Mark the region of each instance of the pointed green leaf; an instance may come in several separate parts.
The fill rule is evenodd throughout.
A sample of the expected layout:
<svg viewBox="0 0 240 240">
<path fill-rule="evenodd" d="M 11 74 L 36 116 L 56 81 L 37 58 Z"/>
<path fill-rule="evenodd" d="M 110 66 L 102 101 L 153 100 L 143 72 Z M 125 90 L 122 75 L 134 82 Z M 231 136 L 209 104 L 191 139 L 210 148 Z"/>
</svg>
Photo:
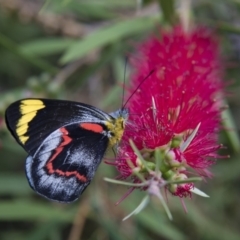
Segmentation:
<svg viewBox="0 0 240 240">
<path fill-rule="evenodd" d="M 156 23 L 156 17 L 146 18 L 147 17 L 137 18 L 123 21 L 119 21 L 112 25 L 101 29 L 87 36 L 78 42 L 74 44 L 72 44 L 60 60 L 62 64 L 65 64 L 72 61 L 80 58 L 87 54 L 91 51 L 109 44 L 126 37 L 134 35 L 140 32 L 143 32 L 147 30 L 153 28 Z"/>
</svg>

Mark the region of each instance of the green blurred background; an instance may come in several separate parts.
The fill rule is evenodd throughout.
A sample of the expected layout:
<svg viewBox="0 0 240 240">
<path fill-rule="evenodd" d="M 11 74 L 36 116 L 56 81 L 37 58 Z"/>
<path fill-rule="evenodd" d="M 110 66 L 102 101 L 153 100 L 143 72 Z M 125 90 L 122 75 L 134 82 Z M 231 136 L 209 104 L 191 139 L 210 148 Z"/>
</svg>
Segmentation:
<svg viewBox="0 0 240 240">
<path fill-rule="evenodd" d="M 240 100 L 240 0 L 193 1 L 187 0 L 163 0 L 159 1 L 121 0 L 0 0 L 0 240 L 48 240 L 111 239 L 115 240 L 128 239 L 162 239 L 183 240 L 197 239 L 210 240 L 217 239 L 240 240 L 240 160 L 239 156 Z M 8 133 L 3 119 L 6 107 L 15 100 L 26 97 L 39 97 L 68 99 L 89 103 L 107 111 L 113 111 L 121 106 L 122 90 L 121 85 L 123 81 L 125 57 L 132 54 L 132 49 L 136 43 L 147 36 L 157 25 L 172 24 L 177 16 L 189 23 L 203 24 L 216 30 L 221 40 L 222 60 L 226 70 L 225 79 L 232 83 L 228 86 L 229 95 L 228 102 L 229 110 L 224 113 L 224 124 L 232 131 L 221 133 L 220 140 L 226 147 L 224 154 L 230 154 L 231 158 L 221 160 L 212 168 L 214 178 L 196 185 L 210 195 L 209 199 L 193 196 L 192 200 L 185 199 L 189 214 L 185 213 L 179 199 L 169 196 L 169 207 L 173 215 L 173 221 L 169 221 L 159 201 L 154 199 L 144 211 L 124 222 L 121 220 L 140 203 L 144 193 L 139 191 L 134 192 L 118 206 L 114 205 L 126 192 L 126 187 L 112 185 L 103 181 L 103 177 L 114 177 L 118 174 L 113 167 L 102 163 L 92 183 L 77 202 L 67 205 L 50 202 L 34 193 L 30 188 L 25 177 L 24 168 L 26 154 Z M 128 67 L 126 80 L 132 68 Z"/>
</svg>

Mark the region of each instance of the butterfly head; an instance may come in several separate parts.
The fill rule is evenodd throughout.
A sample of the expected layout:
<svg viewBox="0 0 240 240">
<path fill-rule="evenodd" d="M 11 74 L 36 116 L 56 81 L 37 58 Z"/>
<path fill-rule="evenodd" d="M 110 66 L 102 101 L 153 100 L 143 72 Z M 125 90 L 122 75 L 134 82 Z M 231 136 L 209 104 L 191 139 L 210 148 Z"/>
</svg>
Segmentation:
<svg viewBox="0 0 240 240">
<path fill-rule="evenodd" d="M 123 135 L 126 123 L 129 115 L 128 110 L 123 108 L 109 114 L 111 117 L 112 115 L 112 119 L 106 123 L 108 129 L 110 133 L 109 144 L 111 146 L 113 146 L 119 143 L 120 142 Z"/>
</svg>

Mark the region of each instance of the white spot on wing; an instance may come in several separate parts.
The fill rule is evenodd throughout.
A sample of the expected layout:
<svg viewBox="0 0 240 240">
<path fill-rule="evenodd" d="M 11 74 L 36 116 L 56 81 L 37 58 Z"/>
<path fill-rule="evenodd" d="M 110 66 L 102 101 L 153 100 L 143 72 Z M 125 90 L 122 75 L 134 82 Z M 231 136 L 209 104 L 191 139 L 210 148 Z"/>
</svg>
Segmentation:
<svg viewBox="0 0 240 240">
<path fill-rule="evenodd" d="M 32 156 L 29 155 L 26 160 L 26 164 L 25 167 L 27 178 L 31 187 L 34 189 L 35 189 L 35 188 L 32 177 L 32 172 L 31 174 L 33 160 Z"/>
</svg>

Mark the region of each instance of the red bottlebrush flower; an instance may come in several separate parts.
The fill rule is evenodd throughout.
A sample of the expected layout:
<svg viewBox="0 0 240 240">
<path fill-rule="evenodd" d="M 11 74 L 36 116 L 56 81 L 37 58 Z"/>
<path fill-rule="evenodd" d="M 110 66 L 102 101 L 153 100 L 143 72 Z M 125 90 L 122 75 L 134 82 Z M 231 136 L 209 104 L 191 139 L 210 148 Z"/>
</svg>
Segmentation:
<svg viewBox="0 0 240 240">
<path fill-rule="evenodd" d="M 129 100 L 128 105 L 130 115 L 119 150 L 115 164 L 120 174 L 119 178 L 124 179 L 131 177 L 135 183 L 141 183 L 142 181 L 137 174 L 141 174 L 146 181 L 154 181 L 154 186 L 162 187 L 163 186 L 176 196 L 182 197 L 191 196 L 195 184 L 189 180 L 191 176 L 210 177 L 209 166 L 213 164 L 218 157 L 217 150 L 222 147 L 217 141 L 220 128 L 223 88 L 222 75 L 220 70 L 218 42 L 211 32 L 204 28 L 197 28 L 187 33 L 179 26 L 167 32 L 160 31 L 160 36 L 153 35 L 137 48 L 138 55 L 132 62 L 135 71 L 132 75 L 127 97 L 129 97 L 139 85 L 144 77 L 154 70 L 150 77 L 143 82 L 137 91 Z M 138 150 L 138 155 L 129 142 L 130 138 Z M 145 190 L 150 190 L 150 182 L 141 188 Z M 158 151 L 160 162 L 156 163 L 156 149 Z"/>
</svg>

